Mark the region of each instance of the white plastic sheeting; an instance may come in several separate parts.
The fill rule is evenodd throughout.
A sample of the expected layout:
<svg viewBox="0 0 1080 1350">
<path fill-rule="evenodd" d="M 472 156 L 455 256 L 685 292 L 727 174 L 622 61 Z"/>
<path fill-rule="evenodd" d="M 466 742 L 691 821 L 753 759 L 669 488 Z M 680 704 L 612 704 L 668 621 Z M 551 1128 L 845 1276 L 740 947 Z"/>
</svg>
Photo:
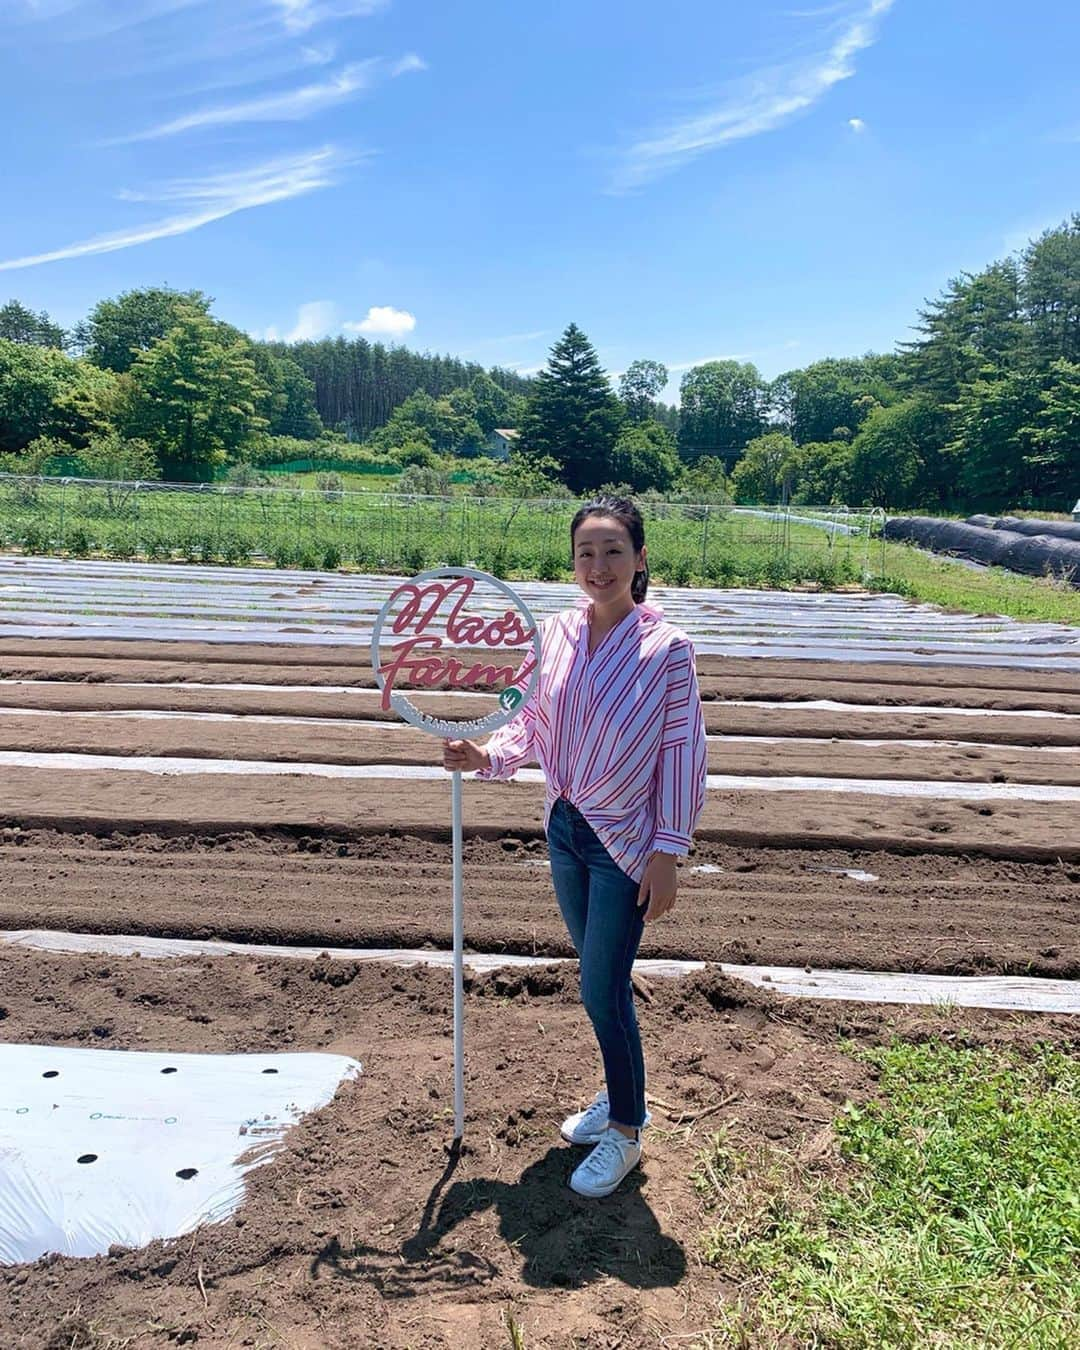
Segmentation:
<svg viewBox="0 0 1080 1350">
<path fill-rule="evenodd" d="M 0 636 L 182 639 L 224 643 L 249 642 L 366 645 L 375 612 L 400 579 L 394 577 L 318 575 L 282 571 L 0 557 Z M 690 634 L 699 653 L 920 664 L 984 665 L 1074 671 L 1080 666 L 1080 640 L 1066 624 L 1022 623 L 999 616 L 955 616 L 890 595 L 808 594 L 709 588 L 685 589 L 658 587 L 655 595 L 670 619 Z M 562 584 L 522 583 L 516 588 L 539 618 L 575 602 L 577 589 Z"/>
<path fill-rule="evenodd" d="M 113 1243 L 136 1248 L 158 1238 L 171 1238 L 232 1215 L 243 1199 L 246 1173 L 272 1156 L 287 1129 L 305 1113 L 327 1104 L 343 1081 L 362 1072 L 356 1060 L 329 1054 L 204 1055 L 131 1052 L 0 1044 L 0 1265 L 31 1261 L 51 1251 L 76 1257 L 104 1254 Z"/>
<path fill-rule="evenodd" d="M 300 776 L 361 780 L 444 780 L 449 776 L 440 765 L 375 765 L 97 754 L 62 752 L 0 751 L 0 767 L 56 770 L 142 772 L 162 776 L 210 775 L 261 776 Z M 706 782 L 709 791 L 811 792 L 972 801 L 1007 801 L 1080 802 L 1080 787 L 1058 785 L 810 776 L 742 776 L 709 773 Z M 525 768 L 516 773 L 517 782 L 543 784 L 543 771 Z"/>
<path fill-rule="evenodd" d="M 740 965 L 669 959 L 640 959 L 633 964 L 635 972 L 655 978 L 679 977 L 711 967 L 729 976 L 783 995 L 821 999 L 925 1005 L 948 1003 L 958 1006 L 1054 1013 L 1080 1013 L 1080 985 L 1076 980 L 1013 976 L 958 976 Z M 0 930 L 0 942 L 48 952 L 91 953 L 164 959 L 181 957 L 239 955 L 259 958 L 276 957 L 302 960 L 327 955 L 332 959 L 451 969 L 453 952 L 424 949 L 364 949 L 296 947 L 126 935 L 78 934 L 47 930 Z M 560 958 L 497 954 L 465 953 L 464 964 L 476 971 L 558 965 Z"/>
</svg>

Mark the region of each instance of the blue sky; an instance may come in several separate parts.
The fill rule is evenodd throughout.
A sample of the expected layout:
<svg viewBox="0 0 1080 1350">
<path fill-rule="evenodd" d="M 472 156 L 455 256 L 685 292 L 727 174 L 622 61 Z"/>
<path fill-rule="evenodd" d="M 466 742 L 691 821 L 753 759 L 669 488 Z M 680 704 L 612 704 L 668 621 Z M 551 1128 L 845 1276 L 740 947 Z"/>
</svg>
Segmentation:
<svg viewBox="0 0 1080 1350">
<path fill-rule="evenodd" d="M 661 359 L 674 374 L 714 356 L 753 360 L 768 377 L 823 356 L 889 349 L 908 334 L 917 307 L 960 270 L 979 268 L 1080 207 L 1080 116 L 1074 99 L 1080 11 L 1074 0 L 848 0 L 668 0 L 309 0 L 0 0 L 0 80 L 8 115 L 0 223 L 0 291 L 71 325 L 100 298 L 153 283 L 201 289 L 215 297 L 215 313 L 258 336 L 366 335 L 532 371 L 571 319 L 585 329 L 613 374 L 637 356 Z"/>
</svg>

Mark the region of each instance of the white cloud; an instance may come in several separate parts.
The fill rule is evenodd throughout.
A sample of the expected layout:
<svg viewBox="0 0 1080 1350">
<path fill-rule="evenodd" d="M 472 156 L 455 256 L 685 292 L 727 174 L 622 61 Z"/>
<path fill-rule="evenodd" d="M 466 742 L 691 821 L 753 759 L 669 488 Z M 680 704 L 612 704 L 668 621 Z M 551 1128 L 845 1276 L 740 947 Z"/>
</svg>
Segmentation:
<svg viewBox="0 0 1080 1350">
<path fill-rule="evenodd" d="M 664 363 L 670 373 L 688 370 L 712 362 L 734 361 L 742 363 L 750 359 L 749 354 L 726 354 L 724 355 L 714 355 L 676 363 Z"/>
<path fill-rule="evenodd" d="M 347 65 L 329 80 L 288 91 L 238 103 L 203 109 L 148 129 L 119 138 L 111 143 L 120 144 L 161 138 L 192 130 L 249 122 L 301 120 L 352 97 L 371 86 L 379 63 L 375 59 Z"/>
<path fill-rule="evenodd" d="M 262 336 L 267 340 L 293 342 L 318 339 L 328 334 L 335 326 L 336 305 L 330 301 L 313 301 L 303 303 L 299 306 L 296 322 L 290 331 L 282 334 L 276 326 L 271 326 L 264 330 Z"/>
<path fill-rule="evenodd" d="M 181 202 L 189 205 L 188 211 L 131 228 L 102 234 L 46 252 L 0 261 L 0 271 L 13 270 L 55 261 L 115 251 L 163 238 L 181 235 L 243 210 L 289 199 L 335 184 L 338 170 L 348 161 L 331 146 L 271 161 L 247 168 L 191 179 L 176 179 L 148 191 L 126 190 L 118 194 L 122 200 L 137 202 Z"/>
<path fill-rule="evenodd" d="M 337 49 L 335 43 L 328 41 L 321 43 L 304 45 L 300 50 L 301 56 L 306 65 L 322 65 L 327 64 L 334 59 Z"/>
<path fill-rule="evenodd" d="M 864 120 L 858 117 L 848 119 L 847 124 L 855 134 L 859 134 L 866 130 L 866 124 Z"/>
<path fill-rule="evenodd" d="M 384 8 L 389 0 L 272 0 L 289 32 L 305 32 L 317 25 L 329 20 L 356 17 L 367 17 Z"/>
<path fill-rule="evenodd" d="M 729 143 L 775 130 L 813 106 L 836 84 L 855 75 L 855 54 L 873 44 L 881 21 L 895 0 L 860 0 L 856 8 L 845 6 L 846 16 L 826 47 L 809 57 L 761 70 L 732 86 L 723 102 L 703 114 L 671 124 L 638 140 L 622 153 L 608 189 L 616 193 L 636 189 L 696 158 Z"/>
<path fill-rule="evenodd" d="M 396 309 L 392 306 L 371 306 L 362 321 L 346 321 L 342 326 L 346 331 L 359 333 L 384 335 L 394 337 L 400 337 L 412 331 L 416 325 L 416 318 L 411 312 Z"/>
<path fill-rule="evenodd" d="M 425 71 L 429 68 L 427 62 L 415 52 L 409 52 L 392 65 L 390 72 L 392 78 L 408 73 Z"/>
</svg>

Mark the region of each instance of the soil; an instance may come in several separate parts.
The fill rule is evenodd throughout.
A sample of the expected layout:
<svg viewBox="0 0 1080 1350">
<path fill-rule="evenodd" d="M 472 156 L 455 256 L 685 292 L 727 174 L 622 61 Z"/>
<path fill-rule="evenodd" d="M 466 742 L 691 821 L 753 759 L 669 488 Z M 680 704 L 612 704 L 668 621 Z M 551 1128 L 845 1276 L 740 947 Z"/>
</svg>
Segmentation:
<svg viewBox="0 0 1080 1350">
<path fill-rule="evenodd" d="M 1 1036 L 12 1041 L 196 1051 L 324 1050 L 360 1058 L 364 1075 L 290 1133 L 276 1160 L 249 1175 L 249 1198 L 235 1218 L 180 1239 L 91 1259 L 50 1258 L 0 1270 L 0 1346 L 5 1350 L 77 1350 L 184 1345 L 406 1350 L 505 1350 L 512 1316 L 529 1347 L 639 1347 L 708 1329 L 729 1287 L 701 1258 L 701 1238 L 712 1220 L 691 1184 L 695 1158 L 713 1130 L 723 1127 L 737 1146 L 773 1145 L 809 1160 L 835 1158 L 834 1118 L 845 1102 L 873 1092 L 870 1069 L 837 1048 L 840 1035 L 867 1046 L 897 1034 L 1024 1048 L 1042 1038 L 1076 1048 L 1076 1020 L 951 1011 L 921 1012 L 784 1001 L 708 973 L 641 987 L 639 1001 L 655 1120 L 642 1166 L 616 1195 L 596 1203 L 575 1197 L 565 1183 L 584 1150 L 560 1142 L 558 1121 L 593 1094 L 598 1070 L 571 968 L 470 978 L 466 1001 L 468 1063 L 465 1149 L 451 1154 L 450 978 L 444 972 L 249 959 L 150 960 L 61 957 L 0 948 Z"/>
<path fill-rule="evenodd" d="M 642 1170 L 610 1200 L 590 1205 L 565 1187 L 580 1151 L 559 1142 L 558 1121 L 593 1095 L 599 1073 L 571 967 L 470 978 L 467 1000 L 469 1112 L 464 1153 L 451 1156 L 450 978 L 440 971 L 246 958 L 146 960 L 43 955 L 0 945 L 0 1039 L 192 1051 L 328 1050 L 360 1058 L 365 1075 L 291 1133 L 275 1162 L 251 1175 L 249 1200 L 234 1219 L 173 1242 L 88 1260 L 52 1259 L 0 1271 L 0 1350 L 105 1350 L 176 1345 L 505 1349 L 512 1316 L 528 1348 L 669 1346 L 708 1328 L 728 1287 L 699 1257 L 709 1218 L 691 1182 L 696 1153 L 718 1126 L 747 1147 L 768 1143 L 816 1160 L 835 1157 L 831 1122 L 844 1102 L 873 1092 L 870 1070 L 838 1048 L 841 1033 L 864 1046 L 900 1033 L 1024 1047 L 1043 1037 L 1076 1047 L 1075 1019 L 784 1001 L 710 973 L 639 988 L 655 1121 Z M 5 767 L 0 805 L 0 929 L 41 928 L 303 944 L 318 947 L 450 945 L 449 787 L 444 782 L 157 773 Z M 1078 804 L 753 791 L 711 792 L 674 915 L 647 930 L 641 955 L 763 964 L 1080 977 Z M 242 644 L 4 639 L 0 653 L 0 750 L 319 763 L 433 763 L 439 747 L 419 734 L 345 724 L 385 718 L 362 650 Z M 709 734 L 778 737 L 781 743 L 711 742 L 713 773 L 1076 785 L 1078 757 L 1039 747 L 1080 748 L 1080 689 L 1074 676 L 1051 672 L 703 656 L 699 676 Z M 466 937 L 472 950 L 543 955 L 571 954 L 549 885 L 539 786 L 468 783 L 465 802 Z M 302 723 L 109 717 L 134 710 L 310 718 Z M 447 693 L 426 708 L 472 718 L 485 703 Z M 858 738 L 971 742 L 975 745 L 860 747 Z M 864 712 L 799 706 L 818 698 L 882 709 Z M 738 699 L 781 700 L 778 710 L 739 705 Z"/>
</svg>

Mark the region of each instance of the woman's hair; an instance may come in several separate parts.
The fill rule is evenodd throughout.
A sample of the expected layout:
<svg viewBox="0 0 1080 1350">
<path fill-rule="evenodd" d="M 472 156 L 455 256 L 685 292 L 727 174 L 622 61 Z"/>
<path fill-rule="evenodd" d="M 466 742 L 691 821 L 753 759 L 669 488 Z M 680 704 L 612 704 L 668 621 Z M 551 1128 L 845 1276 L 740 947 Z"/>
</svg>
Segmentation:
<svg viewBox="0 0 1080 1350">
<path fill-rule="evenodd" d="M 637 505 L 627 498 L 603 495 L 596 497 L 578 510 L 572 520 L 570 529 L 572 553 L 577 529 L 588 517 L 599 516 L 613 518 L 625 527 L 629 535 L 635 554 L 639 553 L 645 546 L 645 532 L 643 518 Z M 642 603 L 646 598 L 649 576 L 647 562 L 641 571 L 636 572 L 631 587 L 631 595 L 636 605 Z"/>
</svg>

